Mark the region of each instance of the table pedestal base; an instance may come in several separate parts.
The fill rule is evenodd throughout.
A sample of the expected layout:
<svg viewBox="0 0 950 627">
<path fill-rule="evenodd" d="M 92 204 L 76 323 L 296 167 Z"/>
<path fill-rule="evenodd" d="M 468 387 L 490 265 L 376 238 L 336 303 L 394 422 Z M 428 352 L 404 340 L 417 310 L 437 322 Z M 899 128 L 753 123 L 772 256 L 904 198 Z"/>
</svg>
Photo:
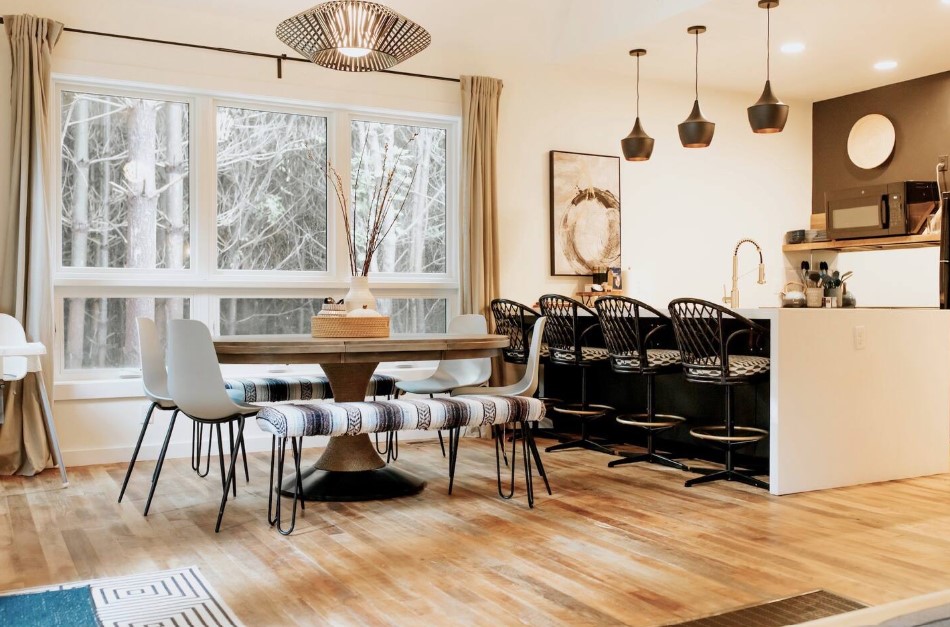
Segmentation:
<svg viewBox="0 0 950 627">
<path fill-rule="evenodd" d="M 421 492 L 427 483 L 411 474 L 389 466 L 380 469 L 356 471 L 328 471 L 312 467 L 301 470 L 304 501 L 357 501 L 378 500 L 413 495 Z M 281 495 L 293 497 L 293 476 L 284 478 L 281 488 Z"/>
<path fill-rule="evenodd" d="M 313 466 L 301 470 L 303 499 L 309 501 L 361 501 L 386 499 L 416 494 L 425 487 L 425 482 L 406 472 L 386 465 L 377 453 L 368 435 L 363 434 L 354 436 L 338 436 L 330 438 L 327 448 Z M 292 475 L 282 481 L 280 494 L 292 497 L 294 492 Z"/>
</svg>

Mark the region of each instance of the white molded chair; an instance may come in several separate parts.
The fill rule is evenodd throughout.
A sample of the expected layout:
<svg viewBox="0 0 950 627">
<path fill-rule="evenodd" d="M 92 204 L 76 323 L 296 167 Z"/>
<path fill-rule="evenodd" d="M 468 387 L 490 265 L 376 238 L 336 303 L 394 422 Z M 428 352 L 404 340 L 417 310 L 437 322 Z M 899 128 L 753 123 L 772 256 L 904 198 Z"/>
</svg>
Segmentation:
<svg viewBox="0 0 950 627">
<path fill-rule="evenodd" d="M 145 395 L 151 403 L 146 413 L 142 428 L 131 457 L 118 499 L 121 503 L 147 429 L 150 423 L 153 412 L 157 408 L 177 414 L 179 410 L 168 392 L 166 368 L 158 336 L 157 326 L 152 319 L 139 316 L 136 320 L 138 333 L 143 386 Z M 157 475 L 153 474 L 152 483 L 156 480 Z M 171 428 L 167 434 L 171 435 Z"/>
<path fill-rule="evenodd" d="M 173 401 L 180 411 L 197 422 L 214 426 L 217 430 L 219 460 L 221 469 L 223 492 L 214 532 L 219 532 L 228 494 L 233 484 L 236 497 L 236 484 L 234 480 L 234 472 L 238 449 L 243 446 L 243 435 L 246 418 L 257 413 L 261 407 L 236 403 L 227 393 L 210 332 L 202 322 L 194 320 L 171 320 L 168 326 L 168 351 L 166 360 L 168 373 L 168 390 Z M 225 475 L 224 454 L 221 435 L 221 425 L 225 423 L 232 429 L 235 421 L 238 425 L 237 438 L 230 437 L 230 467 Z M 156 475 L 149 494 L 149 503 L 157 484 L 168 442 L 167 436 L 156 467 Z M 169 435 L 174 425 L 174 413 L 169 429 Z"/>
<path fill-rule="evenodd" d="M 136 320 L 138 332 L 143 385 L 145 396 L 151 403 L 148 409 L 123 482 L 118 500 L 121 503 L 129 481 L 153 413 L 156 408 L 177 414 L 179 410 L 172 399 L 168 389 L 168 380 L 164 353 L 160 343 L 157 324 L 151 318 L 139 316 Z M 195 422 L 193 426 L 192 439 L 192 468 L 202 477 L 209 473 L 212 437 L 208 441 L 208 458 L 205 471 L 201 473 L 200 466 L 202 432 L 200 423 Z M 171 426 L 167 432 L 160 457 L 164 457 L 164 453 L 167 449 L 172 432 Z M 160 468 L 157 464 L 152 477 L 152 484 L 156 481 Z M 250 478 L 245 455 L 242 448 L 246 478 Z M 151 494 L 144 509 L 147 515 L 151 500 Z M 172 417 L 172 426 L 177 415 Z"/>
<path fill-rule="evenodd" d="M 524 396 L 532 397 L 539 387 L 539 368 L 546 317 L 539 317 L 534 326 L 524 375 L 519 382 L 507 386 L 495 387 L 482 387 L 476 386 L 456 388 L 451 393 L 452 397 L 470 395 Z M 548 494 L 552 493 L 540 456 L 529 427 L 526 423 L 522 423 L 521 433 L 526 479 L 528 484 L 529 504 L 533 503 L 533 491 L 531 485 L 531 455 L 545 484 Z M 499 453 L 504 454 L 505 425 L 493 425 L 493 429 L 501 432 L 495 434 L 496 448 L 496 465 L 498 469 L 498 483 L 499 495 L 507 499 L 513 495 L 514 485 L 516 442 L 514 436 L 512 440 L 511 463 L 511 487 L 507 495 L 503 493 L 501 482 Z M 450 447 L 450 493 L 458 451 L 458 433 L 449 439 Z M 509 460 L 505 457 L 506 465 Z"/>
<path fill-rule="evenodd" d="M 395 384 L 403 392 L 417 394 L 428 394 L 430 398 L 437 394 L 450 393 L 457 388 L 481 385 L 491 378 L 491 358 L 475 358 L 473 359 L 441 360 L 433 374 L 425 379 L 400 381 Z M 458 315 L 449 322 L 447 333 L 452 334 L 479 335 L 488 334 L 488 326 L 485 317 L 479 314 Z M 445 452 L 441 431 L 437 431 L 443 456 Z M 393 432 L 393 444 L 396 444 L 397 435 Z"/>
<path fill-rule="evenodd" d="M 53 458 L 60 470 L 63 487 L 68 487 L 68 480 L 64 463 L 62 457 L 49 400 L 43 378 L 39 356 L 46 353 L 45 346 L 38 342 L 29 343 L 22 325 L 13 317 L 6 314 L 0 314 L 0 349 L 4 349 L 0 356 L 0 417 L 1 425 L 4 409 L 4 383 L 24 380 L 28 373 L 33 373 L 36 386 L 41 402 L 46 426 L 51 440 Z"/>
</svg>

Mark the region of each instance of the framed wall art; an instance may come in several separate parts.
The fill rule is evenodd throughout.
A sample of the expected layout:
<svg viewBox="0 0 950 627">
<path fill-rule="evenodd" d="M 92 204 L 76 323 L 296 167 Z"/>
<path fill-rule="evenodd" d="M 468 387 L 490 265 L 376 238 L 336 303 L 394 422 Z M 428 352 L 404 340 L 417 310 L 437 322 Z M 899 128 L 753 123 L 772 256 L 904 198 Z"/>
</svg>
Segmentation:
<svg viewBox="0 0 950 627">
<path fill-rule="evenodd" d="M 620 157 L 558 151 L 550 151 L 551 255 L 551 274 L 555 276 L 589 276 L 596 268 L 621 267 L 620 192 Z"/>
</svg>

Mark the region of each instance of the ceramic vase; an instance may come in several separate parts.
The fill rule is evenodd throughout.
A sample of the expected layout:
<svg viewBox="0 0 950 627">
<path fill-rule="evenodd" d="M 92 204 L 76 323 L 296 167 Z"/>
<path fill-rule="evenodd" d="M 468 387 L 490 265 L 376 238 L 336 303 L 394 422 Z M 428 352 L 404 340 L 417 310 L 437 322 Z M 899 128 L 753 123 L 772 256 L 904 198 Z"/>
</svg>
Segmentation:
<svg viewBox="0 0 950 627">
<path fill-rule="evenodd" d="M 344 302 L 347 312 L 357 309 L 362 309 L 365 305 L 367 309 L 376 310 L 376 301 L 368 286 L 368 276 L 351 276 L 350 289 L 344 297 Z"/>
</svg>

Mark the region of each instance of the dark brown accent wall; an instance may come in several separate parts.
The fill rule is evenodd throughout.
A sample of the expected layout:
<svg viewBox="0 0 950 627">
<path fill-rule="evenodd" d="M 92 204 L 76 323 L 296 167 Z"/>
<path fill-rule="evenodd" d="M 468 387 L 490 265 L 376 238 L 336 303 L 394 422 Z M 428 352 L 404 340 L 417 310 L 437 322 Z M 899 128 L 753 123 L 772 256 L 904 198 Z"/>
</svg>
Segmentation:
<svg viewBox="0 0 950 627">
<path fill-rule="evenodd" d="M 819 102 L 813 103 L 813 212 L 823 212 L 824 191 L 870 184 L 907 180 L 935 180 L 935 168 L 938 155 L 950 154 L 950 71 L 938 74 Z M 860 117 L 872 113 L 879 113 L 889 118 L 895 126 L 896 136 L 895 149 L 890 159 L 881 166 L 871 170 L 864 170 L 851 163 L 847 153 L 847 139 L 852 126 Z"/>
</svg>

